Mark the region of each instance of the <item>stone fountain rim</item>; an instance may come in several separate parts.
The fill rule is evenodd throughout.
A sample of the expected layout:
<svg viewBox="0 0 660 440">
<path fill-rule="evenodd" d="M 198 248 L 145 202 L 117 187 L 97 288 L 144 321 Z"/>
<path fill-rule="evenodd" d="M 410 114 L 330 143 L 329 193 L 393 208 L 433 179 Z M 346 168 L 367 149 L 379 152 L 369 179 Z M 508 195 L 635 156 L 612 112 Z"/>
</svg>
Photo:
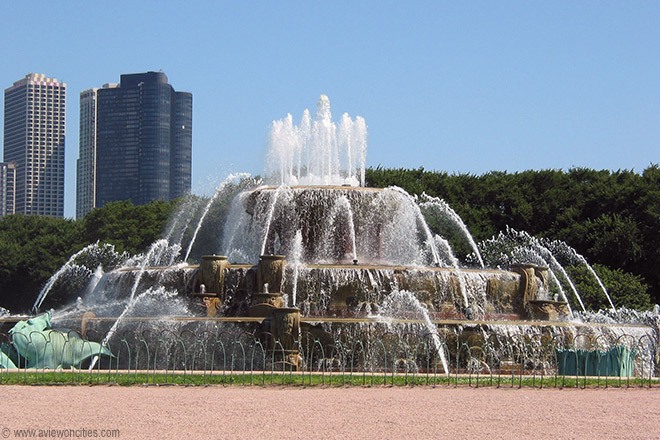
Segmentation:
<svg viewBox="0 0 660 440">
<path fill-rule="evenodd" d="M 354 186 L 350 185 L 282 185 L 278 186 L 274 185 L 264 185 L 247 191 L 247 192 L 266 191 L 275 191 L 283 187 L 285 188 L 294 189 L 327 190 L 325 189 L 336 190 L 349 190 L 354 191 L 377 192 L 385 191 L 388 188 Z"/>
<path fill-rule="evenodd" d="M 374 270 L 411 271 L 440 272 L 475 273 L 503 273 L 519 275 L 517 272 L 511 270 L 491 268 L 464 268 L 403 265 L 371 264 L 360 264 L 356 265 L 351 263 L 341 264 L 301 263 L 300 266 L 309 269 L 351 269 Z M 227 265 L 227 269 L 248 269 L 257 267 L 259 263 L 244 263 L 232 262 Z M 172 266 L 148 266 L 142 269 L 147 271 L 170 270 Z M 200 264 L 189 264 L 178 269 L 187 270 L 198 269 Z M 135 267 L 127 268 L 115 269 L 115 271 L 126 272 L 141 270 L 141 268 Z"/>
</svg>

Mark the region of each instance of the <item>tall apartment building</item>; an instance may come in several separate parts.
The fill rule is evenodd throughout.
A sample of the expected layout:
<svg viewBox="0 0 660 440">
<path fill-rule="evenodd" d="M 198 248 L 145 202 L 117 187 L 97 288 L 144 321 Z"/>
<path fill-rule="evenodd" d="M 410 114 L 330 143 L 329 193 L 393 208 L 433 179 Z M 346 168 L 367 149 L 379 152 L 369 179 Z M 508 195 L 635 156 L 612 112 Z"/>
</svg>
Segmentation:
<svg viewBox="0 0 660 440">
<path fill-rule="evenodd" d="M 42 74 L 31 73 L 4 90 L 4 148 L 3 161 L 12 163 L 16 165 L 15 213 L 64 217 L 65 127 L 66 84 Z"/>
<path fill-rule="evenodd" d="M 16 168 L 15 164 L 11 163 L 0 162 L 0 217 L 6 215 L 15 214 L 15 209 L 16 178 Z"/>
<path fill-rule="evenodd" d="M 97 88 L 93 88 L 80 93 L 79 136 L 79 156 L 76 163 L 76 218 L 82 218 L 85 214 L 93 209 L 95 205 L 96 149 L 96 110 Z"/>
<path fill-rule="evenodd" d="M 97 94 L 98 88 L 91 88 L 80 93 L 79 138 L 79 158 L 77 159 L 76 176 L 76 218 L 81 218 L 95 207 L 96 193 L 96 169 L 97 133 Z M 118 86 L 118 84 L 104 84 L 102 88 L 113 88 Z"/>
<path fill-rule="evenodd" d="M 167 76 L 162 71 L 121 75 L 119 84 L 81 93 L 81 150 L 78 165 L 77 201 L 81 204 L 77 209 L 77 215 L 82 216 L 92 207 L 101 207 L 110 201 L 129 200 L 136 204 L 144 204 L 154 200 L 168 200 L 182 196 L 190 192 L 191 184 L 192 140 L 192 94 L 185 92 L 176 92 L 168 82 Z M 90 139 L 91 127 L 95 127 L 95 155 L 93 143 Z M 86 107 L 83 119 L 83 99 Z M 91 109 L 95 100 L 95 115 Z M 86 138 L 83 145 L 83 130 Z M 95 117 L 95 125 L 90 122 Z M 90 204 L 91 197 L 95 200 Z"/>
</svg>

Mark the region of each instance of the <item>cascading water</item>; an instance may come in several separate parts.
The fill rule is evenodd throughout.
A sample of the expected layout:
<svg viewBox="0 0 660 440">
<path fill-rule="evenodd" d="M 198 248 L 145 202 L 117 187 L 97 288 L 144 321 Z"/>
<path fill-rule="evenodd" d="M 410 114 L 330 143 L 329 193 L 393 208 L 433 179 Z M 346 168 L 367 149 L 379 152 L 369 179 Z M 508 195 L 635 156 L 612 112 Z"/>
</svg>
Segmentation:
<svg viewBox="0 0 660 440">
<path fill-rule="evenodd" d="M 107 244 L 101 244 L 97 242 L 87 246 L 71 256 L 67 262 L 51 277 L 39 293 L 33 305 L 32 309 L 36 314 L 53 287 L 61 278 L 70 272 L 82 269 L 84 278 L 89 278 L 96 272 L 96 268 L 100 263 L 110 267 L 120 264 L 127 259 L 127 255 L 115 253 L 114 246 Z M 84 262 L 77 263 L 78 260 L 84 260 Z"/>
<path fill-rule="evenodd" d="M 228 185 L 240 179 L 246 179 L 251 176 L 247 173 L 241 173 L 237 174 L 232 174 L 225 179 L 217 188 L 212 196 L 206 205 L 194 231 L 183 260 L 187 262 L 198 234 L 211 207 L 221 193 L 222 194 Z"/>
<path fill-rule="evenodd" d="M 410 198 L 411 202 L 411 206 L 413 209 L 413 213 L 416 217 L 418 222 L 421 226 L 422 231 L 425 235 L 425 243 L 431 252 L 433 259 L 433 265 L 440 266 L 440 260 L 438 252 L 435 245 L 435 241 L 428 225 L 419 207 L 414 199 L 406 192 L 402 189 L 398 187 L 392 187 L 392 190 L 398 192 L 404 196 Z"/>
<path fill-rule="evenodd" d="M 548 272 L 550 279 L 552 288 L 557 290 L 558 299 L 560 298 L 566 303 L 569 310 L 569 315 L 573 316 L 572 308 L 561 283 L 557 277 L 554 270 L 544 258 L 534 249 L 529 247 L 515 246 L 509 250 L 509 253 L 506 257 L 509 262 L 508 265 L 517 264 L 534 264 L 548 267 Z"/>
<path fill-rule="evenodd" d="M 577 299 L 583 311 L 587 311 L 586 310 L 585 306 L 578 291 L 573 282 L 566 272 L 564 268 L 558 262 L 553 255 L 549 252 L 548 256 L 550 260 L 550 267 L 555 267 L 559 269 L 567 283 L 568 283 L 573 293 Z"/>
<path fill-rule="evenodd" d="M 447 240 L 440 236 L 436 234 L 434 238 L 439 254 L 444 251 L 443 256 L 446 257 L 446 262 L 448 267 L 458 268 L 460 266 L 460 262 L 453 253 L 451 246 Z"/>
<path fill-rule="evenodd" d="M 148 265 L 158 265 L 164 255 L 178 254 L 180 251 L 180 247 L 178 246 L 171 247 L 167 241 L 163 239 L 153 242 L 148 251 L 144 256 L 140 265 L 139 265 L 133 286 L 130 292 L 129 303 L 134 299 L 143 275 Z"/>
<path fill-rule="evenodd" d="M 508 227 L 506 233 L 500 232 L 500 234 L 492 239 L 482 242 L 482 255 L 485 251 L 489 256 L 490 264 L 501 267 L 509 267 L 515 264 L 538 263 L 538 261 L 530 261 L 530 255 L 541 260 L 544 264 L 554 271 L 558 271 L 564 280 L 568 285 L 583 311 L 587 310 L 586 309 L 580 295 L 573 282 L 562 265 L 557 260 L 551 251 L 536 238 L 523 231 L 517 231 Z M 567 302 L 569 301 L 565 296 L 562 289 L 561 292 Z"/>
<path fill-rule="evenodd" d="M 174 243 L 181 244 L 185 233 L 193 219 L 193 215 L 190 213 L 197 211 L 200 203 L 200 200 L 194 197 L 190 196 L 184 199 L 173 214 L 166 229 L 168 231 L 163 238 L 170 243 Z"/>
<path fill-rule="evenodd" d="M 136 307 L 141 302 L 148 298 L 155 298 L 157 304 L 163 301 L 171 301 L 177 298 L 179 294 L 175 291 L 167 291 L 164 287 L 160 287 L 152 288 L 151 287 L 141 292 L 136 296 L 131 298 L 110 328 L 101 342 L 101 347 L 107 347 L 109 343 L 125 319 Z M 93 370 L 99 358 L 97 355 L 92 360 L 89 367 L 89 371 Z"/>
<path fill-rule="evenodd" d="M 261 246 L 260 255 L 264 255 L 265 253 L 268 240 L 268 236 L 270 231 L 273 220 L 273 215 L 277 206 L 278 197 L 285 188 L 282 186 L 277 189 L 274 196 L 271 201 L 270 207 L 269 207 L 264 228 L 263 229 L 262 245 Z"/>
<path fill-rule="evenodd" d="M 124 318 L 135 306 L 142 297 L 148 293 L 154 292 L 150 287 L 138 295 L 137 292 L 143 277 L 146 272 L 149 265 L 156 265 L 161 264 L 165 261 L 170 261 L 172 254 L 178 255 L 180 251 L 180 245 L 170 246 L 167 240 L 162 239 L 153 243 L 147 253 L 141 258 L 141 262 L 136 272 L 128 300 L 124 304 L 123 309 L 106 335 L 101 342 L 101 346 L 105 347 L 114 334 Z M 98 356 L 94 356 L 90 368 L 91 371 L 98 360 Z M 155 290 L 158 291 L 164 291 L 163 287 Z"/>
<path fill-rule="evenodd" d="M 447 375 L 449 374 L 449 368 L 445 353 L 445 348 L 438 332 L 438 328 L 431 320 L 427 309 L 419 302 L 414 293 L 406 291 L 396 291 L 387 297 L 379 312 L 378 319 L 382 319 L 386 322 L 392 318 L 421 318 L 424 326 L 430 335 L 434 345 L 437 354 L 441 362 L 443 368 L 443 372 Z"/>
<path fill-rule="evenodd" d="M 585 257 L 577 252 L 577 251 L 564 242 L 556 240 L 548 242 L 547 247 L 551 249 L 554 253 L 561 254 L 570 261 L 584 265 L 596 281 L 599 287 L 604 294 L 609 304 L 612 311 L 616 313 L 616 309 L 609 294 L 602 281 L 593 268 L 587 261 Z"/>
<path fill-rule="evenodd" d="M 468 241 L 479 263 L 481 268 L 484 268 L 484 263 L 479 251 L 479 249 L 468 229 L 461 218 L 445 201 L 439 198 L 428 196 L 427 194 L 423 193 L 419 200 L 420 208 L 422 212 L 431 212 L 436 209 L 440 211 L 441 215 L 449 219 L 453 224 L 457 226 Z"/>
<path fill-rule="evenodd" d="M 222 252 L 233 260 L 241 256 L 243 261 L 256 262 L 260 255 L 271 253 L 289 254 L 296 231 L 302 231 L 304 244 L 303 259 L 306 263 L 328 263 L 344 261 L 347 250 L 353 258 L 365 263 L 382 264 L 400 264 L 420 266 L 442 266 L 435 239 L 412 197 L 397 187 L 380 190 L 365 188 L 335 187 L 281 187 L 261 187 L 241 194 L 231 203 Z M 335 224 L 340 224 L 343 231 L 334 231 Z"/>
<path fill-rule="evenodd" d="M 297 293 L 298 279 L 299 275 L 303 249 L 302 244 L 302 234 L 300 230 L 296 232 L 292 248 L 291 257 L 290 261 L 293 268 L 292 293 L 292 301 L 291 306 L 295 307 L 297 303 Z"/>
<path fill-rule="evenodd" d="M 104 274 L 103 266 L 99 265 L 94 272 L 89 284 L 87 288 L 86 295 L 92 292 L 96 289 Z"/>
<path fill-rule="evenodd" d="M 340 259 L 345 259 L 349 254 L 352 261 L 357 262 L 355 227 L 353 219 L 353 212 L 348 198 L 344 196 L 340 196 L 335 201 L 326 220 L 326 224 L 321 241 L 324 248 L 323 252 L 328 260 L 332 262 L 336 253 L 333 248 L 335 244 L 334 237 L 339 235 L 346 238 L 346 245 L 342 246 L 340 253 Z"/>
<path fill-rule="evenodd" d="M 459 282 L 459 287 L 462 295 L 464 299 L 464 305 L 466 310 L 468 310 L 470 305 L 467 295 L 467 287 L 465 281 L 464 275 L 460 268 L 460 264 L 458 260 L 454 255 L 450 245 L 448 241 L 441 237 L 436 234 L 435 239 L 438 249 L 445 249 L 448 259 L 449 267 L 453 268 L 456 272 L 457 278 Z M 485 296 L 484 298 L 483 298 L 485 303 Z"/>
<path fill-rule="evenodd" d="M 63 266 L 52 276 L 44 287 L 41 291 L 34 304 L 32 309 L 34 313 L 38 312 L 43 302 L 50 291 L 55 284 L 64 274 L 72 271 L 76 271 L 80 269 L 84 270 L 86 275 L 91 275 L 87 269 L 78 265 L 73 262 L 79 253 L 75 255 Z"/>
<path fill-rule="evenodd" d="M 610 305 L 612 311 L 616 313 L 616 308 L 608 292 L 599 276 L 596 273 L 592 266 L 588 264 L 588 263 L 584 257 L 580 255 L 581 262 L 586 266 L 588 270 L 596 280 L 599 286 L 605 295 Z"/>
</svg>

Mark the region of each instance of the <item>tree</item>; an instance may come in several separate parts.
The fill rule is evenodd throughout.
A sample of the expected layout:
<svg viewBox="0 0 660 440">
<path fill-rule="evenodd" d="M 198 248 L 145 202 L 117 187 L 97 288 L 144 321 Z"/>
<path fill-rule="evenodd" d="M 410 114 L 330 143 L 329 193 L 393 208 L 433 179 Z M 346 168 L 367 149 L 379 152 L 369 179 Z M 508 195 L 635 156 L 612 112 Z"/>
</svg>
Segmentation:
<svg viewBox="0 0 660 440">
<path fill-rule="evenodd" d="M 606 266 L 595 264 L 593 268 L 605 287 L 613 303 L 616 308 L 624 307 L 629 309 L 648 310 L 654 306 L 649 292 L 649 287 L 640 276 L 628 273 L 618 269 L 611 269 Z M 586 308 L 592 310 L 606 309 L 611 307 L 604 292 L 591 272 L 583 265 L 566 267 L 569 274 L 581 296 Z"/>
<path fill-rule="evenodd" d="M 83 247 L 79 240 L 80 236 L 79 224 L 72 220 L 40 216 L 10 215 L 0 219 L 0 285 L 0 305 L 15 312 L 27 312 L 40 290 L 53 273 L 66 262 L 69 256 Z"/>
<path fill-rule="evenodd" d="M 85 216 L 82 222 L 82 232 L 83 240 L 88 243 L 93 243 L 97 241 L 113 244 L 118 252 L 128 252 L 134 254 L 146 251 L 149 245 L 161 237 L 165 226 L 178 201 L 156 201 L 137 206 L 128 201 L 110 202 L 102 207 L 93 210 Z"/>
</svg>

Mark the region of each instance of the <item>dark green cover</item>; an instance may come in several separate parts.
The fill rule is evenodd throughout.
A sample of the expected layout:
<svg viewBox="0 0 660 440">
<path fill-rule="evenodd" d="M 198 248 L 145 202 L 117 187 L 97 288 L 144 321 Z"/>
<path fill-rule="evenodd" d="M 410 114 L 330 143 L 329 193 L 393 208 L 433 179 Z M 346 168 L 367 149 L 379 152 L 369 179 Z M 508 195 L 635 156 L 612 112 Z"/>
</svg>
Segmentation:
<svg viewBox="0 0 660 440">
<path fill-rule="evenodd" d="M 628 377 L 633 375 L 634 365 L 635 351 L 623 346 L 616 346 L 606 351 L 594 350 L 555 350 L 557 359 L 558 371 L 559 375 L 565 375 L 578 376 L 582 375 L 591 376 L 611 376 Z"/>
</svg>

